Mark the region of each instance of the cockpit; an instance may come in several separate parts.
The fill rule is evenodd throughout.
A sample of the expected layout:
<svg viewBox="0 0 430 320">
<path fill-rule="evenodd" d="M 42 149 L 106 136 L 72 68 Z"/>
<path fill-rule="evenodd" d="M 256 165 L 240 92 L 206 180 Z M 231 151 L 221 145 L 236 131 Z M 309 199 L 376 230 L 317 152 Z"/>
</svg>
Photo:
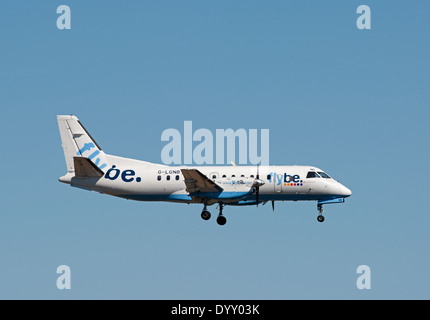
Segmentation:
<svg viewBox="0 0 430 320">
<path fill-rule="evenodd" d="M 306 178 L 318 178 L 331 179 L 331 177 L 324 172 L 309 171 L 307 174 Z"/>
</svg>

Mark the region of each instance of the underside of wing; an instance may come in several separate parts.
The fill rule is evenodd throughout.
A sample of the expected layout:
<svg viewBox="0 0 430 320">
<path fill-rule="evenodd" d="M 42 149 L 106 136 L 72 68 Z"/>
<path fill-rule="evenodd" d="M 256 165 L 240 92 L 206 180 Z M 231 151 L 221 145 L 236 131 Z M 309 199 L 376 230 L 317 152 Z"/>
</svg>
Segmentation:
<svg viewBox="0 0 430 320">
<path fill-rule="evenodd" d="M 187 189 L 187 191 L 191 194 L 198 192 L 208 193 L 209 192 L 222 192 L 223 190 L 222 188 L 203 174 L 199 170 L 195 169 L 180 169 L 185 178 L 185 182 Z"/>
</svg>

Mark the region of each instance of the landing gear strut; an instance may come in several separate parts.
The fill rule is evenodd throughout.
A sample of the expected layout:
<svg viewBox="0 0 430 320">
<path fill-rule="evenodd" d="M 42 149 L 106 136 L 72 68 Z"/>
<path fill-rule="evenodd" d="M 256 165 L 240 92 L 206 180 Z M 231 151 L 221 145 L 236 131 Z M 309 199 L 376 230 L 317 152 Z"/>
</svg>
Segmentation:
<svg viewBox="0 0 430 320">
<path fill-rule="evenodd" d="M 227 221 L 226 219 L 222 214 L 222 212 L 224 204 L 220 203 L 219 206 L 219 216 L 217 218 L 217 223 L 222 226 L 223 225 L 225 225 Z"/>
<path fill-rule="evenodd" d="M 323 223 L 325 219 L 323 215 L 322 214 L 324 211 L 322 207 L 322 204 L 318 204 L 317 207 L 319 213 L 317 219 L 318 221 L 322 223 L 322 221 Z"/>
<path fill-rule="evenodd" d="M 209 220 L 211 217 L 211 213 L 207 210 L 207 206 L 205 205 L 201 214 L 202 219 L 205 220 Z"/>
</svg>

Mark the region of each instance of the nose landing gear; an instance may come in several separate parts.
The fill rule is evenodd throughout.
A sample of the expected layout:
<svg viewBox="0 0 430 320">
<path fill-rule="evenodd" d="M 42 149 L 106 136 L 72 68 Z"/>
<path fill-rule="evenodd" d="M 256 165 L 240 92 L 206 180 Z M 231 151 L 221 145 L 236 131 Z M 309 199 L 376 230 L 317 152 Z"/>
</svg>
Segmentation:
<svg viewBox="0 0 430 320">
<path fill-rule="evenodd" d="M 322 207 L 322 204 L 318 204 L 317 207 L 317 209 L 319 213 L 317 217 L 317 220 L 322 223 L 322 221 L 323 223 L 325 219 L 323 215 L 322 214 L 324 211 Z"/>
</svg>

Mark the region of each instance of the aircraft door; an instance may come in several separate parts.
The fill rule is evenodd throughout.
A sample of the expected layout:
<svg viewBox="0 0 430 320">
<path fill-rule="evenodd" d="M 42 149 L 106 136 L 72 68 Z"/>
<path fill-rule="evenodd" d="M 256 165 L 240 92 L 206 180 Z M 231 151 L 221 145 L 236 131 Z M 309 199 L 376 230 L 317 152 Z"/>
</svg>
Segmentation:
<svg viewBox="0 0 430 320">
<path fill-rule="evenodd" d="M 282 180 L 279 184 L 279 181 L 276 181 L 275 186 L 275 187 L 274 191 L 278 193 L 281 193 L 282 191 Z"/>
<path fill-rule="evenodd" d="M 274 192 L 279 193 L 281 193 L 282 192 L 283 176 L 279 174 L 275 174 L 274 177 L 273 181 L 274 185 Z"/>
</svg>

